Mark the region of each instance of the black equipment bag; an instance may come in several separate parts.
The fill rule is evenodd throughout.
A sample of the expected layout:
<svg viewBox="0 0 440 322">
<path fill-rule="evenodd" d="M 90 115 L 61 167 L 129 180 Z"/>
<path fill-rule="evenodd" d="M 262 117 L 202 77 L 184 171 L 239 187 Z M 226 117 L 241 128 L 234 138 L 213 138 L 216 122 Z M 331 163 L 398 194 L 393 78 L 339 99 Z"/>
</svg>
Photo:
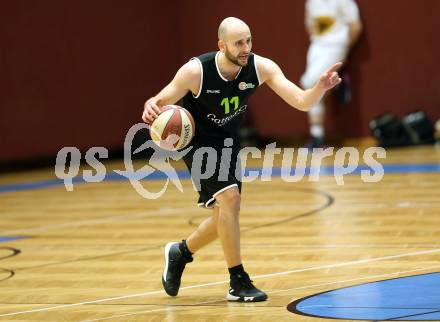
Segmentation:
<svg viewBox="0 0 440 322">
<path fill-rule="evenodd" d="M 426 114 L 422 111 L 416 111 L 405 116 L 401 119 L 390 113 L 383 114 L 370 121 L 369 126 L 374 136 L 379 142 L 378 146 L 387 147 L 394 147 L 415 145 L 422 144 L 433 144 L 435 140 L 434 137 L 434 127 L 432 122 Z"/>
</svg>

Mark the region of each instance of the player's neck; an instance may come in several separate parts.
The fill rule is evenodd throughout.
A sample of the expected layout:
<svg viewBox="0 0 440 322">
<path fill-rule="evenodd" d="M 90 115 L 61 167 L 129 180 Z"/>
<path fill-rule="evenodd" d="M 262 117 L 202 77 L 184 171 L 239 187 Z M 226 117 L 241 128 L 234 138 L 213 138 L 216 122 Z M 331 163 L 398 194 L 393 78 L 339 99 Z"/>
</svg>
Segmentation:
<svg viewBox="0 0 440 322">
<path fill-rule="evenodd" d="M 228 60 L 224 53 L 220 52 L 218 56 L 218 66 L 219 70 L 223 77 L 224 77 L 229 80 L 234 80 L 241 69 L 241 66 L 239 66 L 235 64 Z"/>
</svg>

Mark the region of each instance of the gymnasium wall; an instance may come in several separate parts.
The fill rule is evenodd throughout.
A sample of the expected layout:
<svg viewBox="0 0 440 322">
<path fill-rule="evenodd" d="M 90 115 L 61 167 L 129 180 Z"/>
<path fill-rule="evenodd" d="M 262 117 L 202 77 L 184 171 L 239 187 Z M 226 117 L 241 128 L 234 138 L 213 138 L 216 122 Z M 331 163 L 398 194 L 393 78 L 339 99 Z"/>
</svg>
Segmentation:
<svg viewBox="0 0 440 322">
<path fill-rule="evenodd" d="M 304 69 L 308 42 L 303 25 L 303 0 L 276 0 L 271 2 L 262 0 L 212 1 L 191 0 L 177 1 L 88 1 L 64 2 L 52 0 L 36 1 L 17 0 L 2 3 L 0 26 L 0 161 L 15 160 L 54 155 L 63 146 L 76 146 L 83 150 L 93 146 L 104 146 L 110 149 L 121 148 L 128 127 L 139 121 L 144 100 L 154 94 L 172 78 L 177 68 L 191 57 L 217 48 L 216 29 L 222 18 L 230 15 L 242 18 L 251 26 L 254 40 L 254 51 L 277 62 L 292 81 L 297 82 Z M 440 0 L 401 1 L 358 0 L 365 28 L 364 34 L 352 53 L 348 68 L 352 78 L 354 99 L 347 107 L 333 106 L 328 110 L 327 125 L 331 135 L 357 137 L 369 135 L 368 121 L 378 114 L 389 111 L 402 115 L 415 109 L 423 109 L 433 118 L 440 118 L 440 69 L 437 65 L 440 49 L 437 14 L 440 10 Z M 307 136 L 307 115 L 290 108 L 264 85 L 251 100 L 250 115 L 262 136 L 279 137 L 298 135 Z"/>
<path fill-rule="evenodd" d="M 67 1 L 46 0 L 38 1 L 15 0 L 2 2 L 0 25 L 0 136 L 2 143 L 0 147 L 0 160 L 12 160 L 55 155 L 63 146 L 76 146 L 82 150 L 95 146 L 105 146 L 108 150 L 122 147 L 126 133 L 132 124 L 139 122 L 145 98 L 167 82 L 180 62 L 179 55 L 177 11 L 171 1 L 146 1 L 142 0 L 118 1 L 93 0 Z M 163 20 L 164 15 L 168 17 L 167 21 Z"/>
</svg>

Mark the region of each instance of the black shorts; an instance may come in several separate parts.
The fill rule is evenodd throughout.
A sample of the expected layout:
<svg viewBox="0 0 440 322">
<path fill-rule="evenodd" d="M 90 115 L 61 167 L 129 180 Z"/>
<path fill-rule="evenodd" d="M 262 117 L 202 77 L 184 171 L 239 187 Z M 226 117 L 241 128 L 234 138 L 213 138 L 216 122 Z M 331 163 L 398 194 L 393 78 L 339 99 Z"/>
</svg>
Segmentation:
<svg viewBox="0 0 440 322">
<path fill-rule="evenodd" d="M 199 192 L 198 206 L 206 208 L 213 208 L 218 194 L 230 188 L 237 187 L 241 193 L 241 164 L 239 156 L 240 146 L 238 138 L 229 138 L 225 147 L 225 139 L 215 138 L 202 138 L 195 136 L 190 145 L 192 148 L 183 158 L 186 165 L 191 174 L 191 176 L 195 189 Z"/>
</svg>

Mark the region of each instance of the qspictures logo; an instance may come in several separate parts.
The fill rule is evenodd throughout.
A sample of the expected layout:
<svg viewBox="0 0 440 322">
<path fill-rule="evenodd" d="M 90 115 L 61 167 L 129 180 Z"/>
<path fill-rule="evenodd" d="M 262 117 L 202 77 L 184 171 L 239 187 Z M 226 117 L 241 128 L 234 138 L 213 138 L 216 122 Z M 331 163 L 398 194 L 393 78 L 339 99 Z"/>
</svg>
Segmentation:
<svg viewBox="0 0 440 322">
<path fill-rule="evenodd" d="M 311 151 L 305 148 L 278 148 L 275 142 L 267 145 L 263 150 L 255 147 L 246 147 L 241 149 L 236 164 L 230 164 L 234 142 L 232 138 L 225 138 L 222 149 L 215 149 L 209 146 L 195 149 L 191 146 L 179 151 L 171 151 L 163 150 L 151 140 L 147 141 L 132 152 L 134 135 L 139 131 L 149 130 L 150 126 L 144 123 L 139 123 L 132 126 L 127 133 L 124 143 L 124 170 L 112 170 L 117 174 L 126 178 L 138 194 L 147 199 L 157 199 L 163 195 L 171 182 L 179 191 L 183 192 L 183 187 L 178 173 L 171 164 L 171 160 L 178 161 L 183 159 L 188 153 L 192 153 L 191 176 L 195 191 L 201 191 L 201 180 L 212 178 L 221 181 L 227 180 L 231 167 L 235 167 L 235 177 L 242 182 L 252 182 L 257 180 L 270 181 L 276 177 L 280 177 L 284 182 L 297 182 L 303 180 L 307 174 L 309 182 L 318 182 L 322 172 L 322 164 L 325 158 L 332 158 L 333 177 L 338 185 L 344 185 L 344 176 L 359 173 L 362 181 L 366 183 L 373 183 L 381 181 L 384 176 L 384 168 L 378 160 L 387 158 L 385 149 L 378 147 L 372 147 L 367 149 L 362 153 L 354 147 L 330 148 L 316 148 Z M 75 147 L 64 147 L 57 154 L 55 170 L 55 175 L 62 180 L 67 191 L 74 191 L 74 179 L 80 176 L 80 164 L 82 156 L 80 150 Z M 94 170 L 82 170 L 83 181 L 90 182 L 102 182 L 107 177 L 107 170 L 100 159 L 108 159 L 108 150 L 104 147 L 92 147 L 85 153 L 85 161 Z M 149 191 L 141 182 L 154 177 L 164 178 L 162 188 L 158 191 Z M 132 156 L 146 150 L 152 155 L 139 170 L 134 168 Z M 250 158 L 263 160 L 261 169 L 246 169 L 247 162 Z M 281 168 L 275 168 L 275 155 L 282 161 Z M 217 170 L 218 163 L 223 165 Z M 361 158 L 363 166 L 359 167 Z"/>
</svg>

